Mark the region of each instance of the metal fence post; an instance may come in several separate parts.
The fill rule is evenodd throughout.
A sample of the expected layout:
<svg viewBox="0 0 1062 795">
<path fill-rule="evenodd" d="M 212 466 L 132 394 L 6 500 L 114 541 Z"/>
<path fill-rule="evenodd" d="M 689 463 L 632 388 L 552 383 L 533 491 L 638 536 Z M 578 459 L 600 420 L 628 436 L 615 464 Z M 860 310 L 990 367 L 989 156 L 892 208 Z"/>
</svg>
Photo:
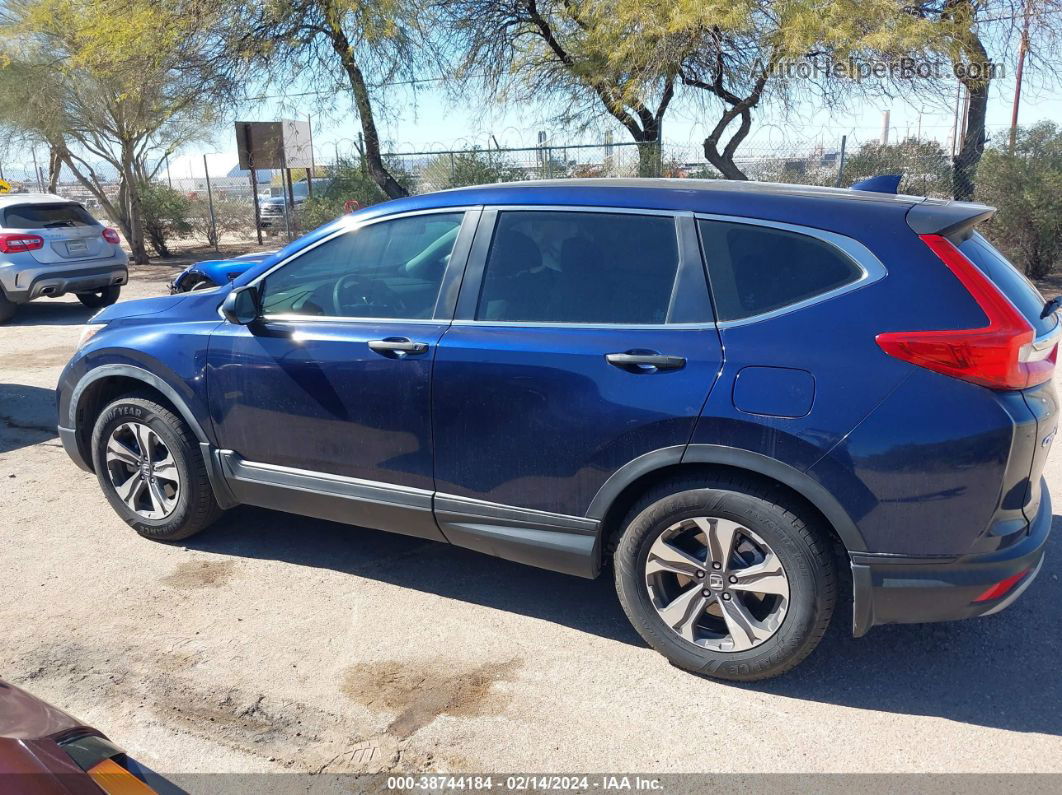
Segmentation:
<svg viewBox="0 0 1062 795">
<path fill-rule="evenodd" d="M 835 187 L 841 187 L 843 177 L 846 153 L 846 135 L 842 135 L 838 164 L 838 168 Z"/>
<path fill-rule="evenodd" d="M 214 242 L 214 250 L 220 252 L 219 243 L 219 238 L 217 230 L 214 206 L 212 198 L 212 189 L 207 161 L 207 154 L 203 155 L 204 170 L 208 200 L 209 216 L 211 228 L 211 235 Z"/>
</svg>

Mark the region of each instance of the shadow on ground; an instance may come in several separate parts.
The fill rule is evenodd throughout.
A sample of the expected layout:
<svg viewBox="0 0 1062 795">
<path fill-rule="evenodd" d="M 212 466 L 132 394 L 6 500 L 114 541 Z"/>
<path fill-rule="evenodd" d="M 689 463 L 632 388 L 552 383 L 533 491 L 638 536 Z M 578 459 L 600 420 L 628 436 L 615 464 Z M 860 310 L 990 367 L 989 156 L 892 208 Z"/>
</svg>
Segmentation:
<svg viewBox="0 0 1062 795">
<path fill-rule="evenodd" d="M 13 318 L 5 323 L 5 327 L 10 326 L 27 326 L 74 325 L 84 324 L 94 314 L 100 310 L 86 308 L 79 301 L 66 299 L 40 299 L 18 306 Z"/>
<path fill-rule="evenodd" d="M 183 543 L 208 552 L 254 558 L 280 560 L 294 564 L 331 569 L 429 593 L 557 623 L 624 643 L 644 645 L 627 621 L 616 597 L 611 575 L 589 580 L 526 566 L 436 542 L 291 515 L 242 505 L 230 512 L 207 531 Z"/>
<path fill-rule="evenodd" d="M 5 453 L 42 442 L 57 436 L 56 423 L 55 390 L 20 384 L 8 384 L 0 383 L 0 453 Z"/>
<path fill-rule="evenodd" d="M 936 717 L 1000 729 L 1062 735 L 1061 633 L 1056 608 L 1061 601 L 1062 517 L 1056 515 L 1047 557 L 1039 578 L 1015 604 L 997 616 L 945 624 L 877 627 L 858 641 L 850 636 L 850 601 L 840 605 L 827 635 L 812 657 L 783 678 L 741 687 L 782 696 L 861 709 Z M 527 567 L 441 544 L 243 506 L 231 512 L 212 529 L 186 543 L 195 548 L 221 554 L 280 560 L 299 565 L 328 568 L 434 594 L 541 619 L 628 644 L 644 646 L 619 607 L 609 572 L 594 582 Z"/>
</svg>

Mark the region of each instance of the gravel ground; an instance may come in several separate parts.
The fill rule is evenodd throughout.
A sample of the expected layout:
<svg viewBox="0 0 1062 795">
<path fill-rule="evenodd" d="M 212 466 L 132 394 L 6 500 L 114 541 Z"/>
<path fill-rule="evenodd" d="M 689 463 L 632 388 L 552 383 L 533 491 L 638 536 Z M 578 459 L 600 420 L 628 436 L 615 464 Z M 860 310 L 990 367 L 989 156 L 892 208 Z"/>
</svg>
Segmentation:
<svg viewBox="0 0 1062 795">
<path fill-rule="evenodd" d="M 859 641 L 847 636 L 847 615 L 839 613 L 824 643 L 800 668 L 781 679 L 748 687 L 723 684 L 681 673 L 644 645 L 625 621 L 609 578 L 589 582 L 513 564 L 438 544 L 251 508 L 232 510 L 213 528 L 177 547 L 143 541 L 114 515 L 93 478 L 70 463 L 55 436 L 53 387 L 89 313 L 70 298 L 31 304 L 0 332 L 0 628 L 0 674 L 103 730 L 160 772 L 377 771 L 914 772 L 1062 772 L 1062 646 L 1057 607 L 1062 600 L 1062 533 L 1056 532 L 1043 571 L 1021 600 L 998 616 L 953 624 L 878 628 Z M 136 270 L 122 299 L 161 294 L 172 270 L 156 266 Z M 1047 475 L 1059 495 L 1061 455 L 1056 453 Z"/>
</svg>

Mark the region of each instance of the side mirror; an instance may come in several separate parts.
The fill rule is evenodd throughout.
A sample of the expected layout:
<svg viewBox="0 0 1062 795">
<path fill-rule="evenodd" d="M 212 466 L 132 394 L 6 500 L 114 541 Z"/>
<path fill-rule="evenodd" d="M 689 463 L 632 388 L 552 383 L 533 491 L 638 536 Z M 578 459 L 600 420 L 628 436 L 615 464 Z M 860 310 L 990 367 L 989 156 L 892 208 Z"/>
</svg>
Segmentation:
<svg viewBox="0 0 1062 795">
<path fill-rule="evenodd" d="M 260 317 L 260 308 L 258 292 L 255 286 L 249 285 L 233 289 L 225 298 L 220 311 L 228 322 L 238 325 L 249 325 Z"/>
</svg>

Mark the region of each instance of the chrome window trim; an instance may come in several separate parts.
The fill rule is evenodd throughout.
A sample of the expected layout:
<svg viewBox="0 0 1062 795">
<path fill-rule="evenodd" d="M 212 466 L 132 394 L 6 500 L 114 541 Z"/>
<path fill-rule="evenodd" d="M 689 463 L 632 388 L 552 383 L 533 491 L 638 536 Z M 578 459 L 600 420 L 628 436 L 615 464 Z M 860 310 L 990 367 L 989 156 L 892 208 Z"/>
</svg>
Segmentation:
<svg viewBox="0 0 1062 795">
<path fill-rule="evenodd" d="M 434 325 L 449 325 L 449 318 L 410 318 L 338 316 L 288 314 L 263 315 L 261 319 L 265 322 L 299 322 L 353 324 L 361 325 L 390 324 L 400 323 L 405 324 Z"/>
<path fill-rule="evenodd" d="M 343 235 L 381 222 L 423 215 L 463 213 L 462 227 L 468 218 L 468 212 L 477 209 L 480 205 L 463 205 L 459 206 L 432 208 L 408 211 L 361 220 L 348 216 L 343 216 L 344 225 L 332 233 L 293 253 L 250 281 L 246 286 L 258 286 L 260 282 L 279 269 L 319 246 Z M 263 315 L 261 319 L 266 322 L 297 322 L 392 323 L 396 322 L 432 324 L 449 323 L 447 319 L 401 318 L 384 318 L 353 316 L 330 316 L 283 314 Z"/>
<path fill-rule="evenodd" d="M 734 320 L 719 321 L 716 325 L 720 329 L 737 327 L 778 317 L 839 296 L 874 283 L 887 276 L 888 272 L 882 261 L 863 244 L 853 238 L 823 229 L 761 219 L 717 214 L 694 213 L 694 219 L 700 220 L 751 225 L 776 229 L 815 238 L 839 250 L 861 271 L 860 277 L 839 287 L 769 311 Z M 709 284 L 711 280 L 708 252 L 702 252 L 708 272 Z"/>
<path fill-rule="evenodd" d="M 548 322 L 522 321 L 501 321 L 457 319 L 451 323 L 455 326 L 469 326 L 514 328 L 573 328 L 611 330 L 618 328 L 636 330 L 698 329 L 712 330 L 716 325 L 711 321 L 692 323 L 655 324 L 604 323 Z"/>
</svg>

